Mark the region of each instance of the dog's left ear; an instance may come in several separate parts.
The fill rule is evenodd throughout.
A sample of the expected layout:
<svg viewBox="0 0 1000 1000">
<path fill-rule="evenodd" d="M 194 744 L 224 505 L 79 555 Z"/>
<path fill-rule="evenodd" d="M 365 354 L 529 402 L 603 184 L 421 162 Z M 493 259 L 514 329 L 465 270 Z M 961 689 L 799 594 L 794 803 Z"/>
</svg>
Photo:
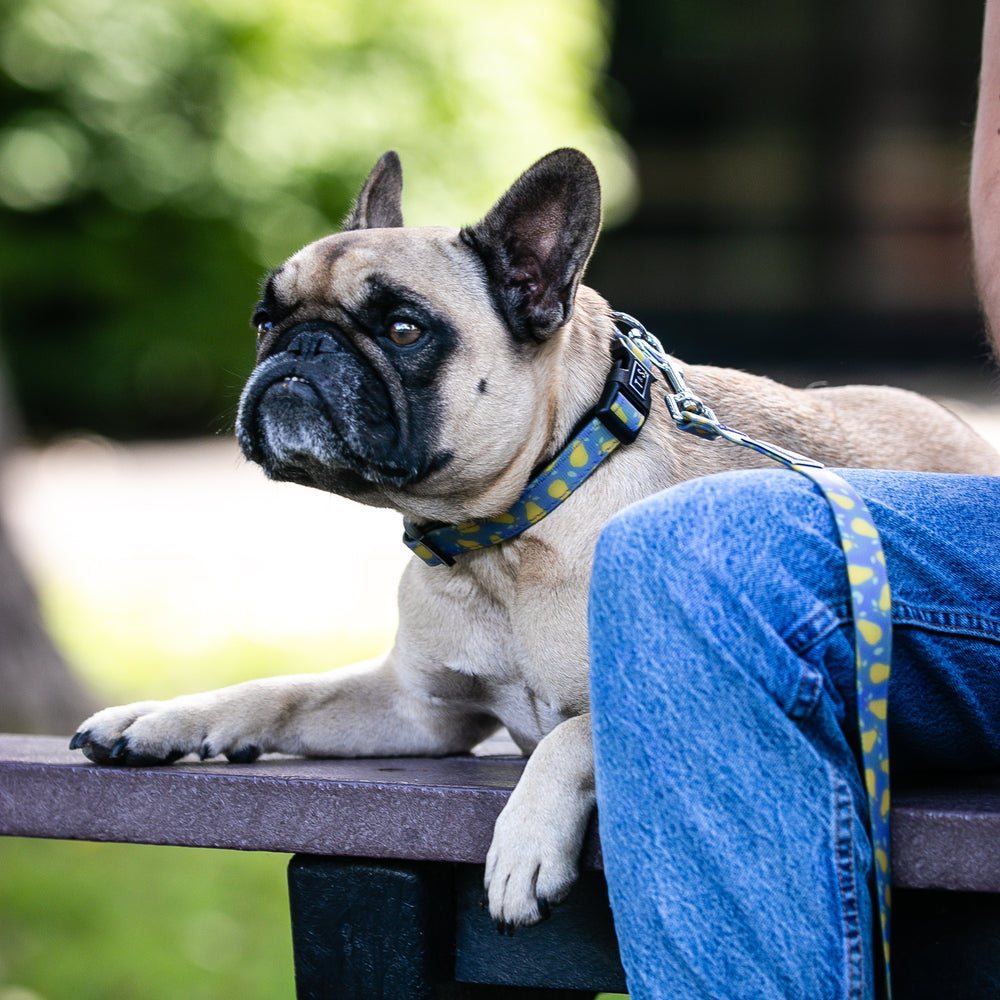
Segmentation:
<svg viewBox="0 0 1000 1000">
<path fill-rule="evenodd" d="M 399 228 L 403 226 L 401 199 L 403 181 L 401 164 L 398 154 L 393 150 L 389 150 L 380 157 L 364 184 L 343 226 L 344 231 L 352 230 L 382 228 Z"/>
<path fill-rule="evenodd" d="M 485 265 L 498 306 L 516 337 L 541 342 L 570 319 L 578 286 L 597 237 L 600 224 L 600 187 L 596 169 L 581 151 L 566 148 L 549 154 L 530 167 L 508 190 L 480 223 L 462 230 L 460 237 L 478 253 Z"/>
</svg>

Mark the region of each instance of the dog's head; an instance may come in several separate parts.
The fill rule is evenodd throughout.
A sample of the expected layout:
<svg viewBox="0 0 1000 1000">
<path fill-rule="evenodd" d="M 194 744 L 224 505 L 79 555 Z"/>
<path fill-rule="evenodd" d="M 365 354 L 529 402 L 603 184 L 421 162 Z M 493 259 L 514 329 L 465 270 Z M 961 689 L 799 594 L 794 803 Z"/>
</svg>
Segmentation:
<svg viewBox="0 0 1000 1000">
<path fill-rule="evenodd" d="M 554 335 L 570 321 L 582 272 L 595 242 L 600 220 L 600 191 L 595 170 L 583 153 L 565 148 L 548 155 L 522 175 L 479 224 L 461 229 L 403 227 L 401 207 L 402 171 L 395 152 L 384 154 L 365 183 L 342 232 L 304 247 L 268 278 L 252 321 L 258 332 L 258 361 L 241 396 L 236 428 L 242 452 L 275 479 L 292 481 L 425 516 L 479 515 L 478 507 L 495 505 L 497 490 L 516 496 L 520 486 L 499 487 L 520 458 L 528 470 L 545 449 Z M 453 513 L 438 501 L 446 495 L 462 509 Z"/>
</svg>

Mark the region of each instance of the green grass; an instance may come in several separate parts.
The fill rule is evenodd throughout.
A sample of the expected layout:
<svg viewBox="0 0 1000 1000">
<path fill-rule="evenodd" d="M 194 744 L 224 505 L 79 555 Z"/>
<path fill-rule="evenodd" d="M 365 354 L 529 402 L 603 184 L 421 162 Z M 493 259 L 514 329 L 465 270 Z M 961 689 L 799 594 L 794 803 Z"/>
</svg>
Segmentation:
<svg viewBox="0 0 1000 1000">
<path fill-rule="evenodd" d="M 295 995 L 286 883 L 287 856 L 210 850 L 0 838 L 0 1000 L 235 1000 L 291 1000 Z M 619 996 L 603 993 L 604 1000 Z"/>
<path fill-rule="evenodd" d="M 176 848 L 3 839 L 0 843 L 0 1000 L 63 1000 L 134 1000 L 221 1000 L 294 997 L 294 989 L 284 856 Z"/>
</svg>

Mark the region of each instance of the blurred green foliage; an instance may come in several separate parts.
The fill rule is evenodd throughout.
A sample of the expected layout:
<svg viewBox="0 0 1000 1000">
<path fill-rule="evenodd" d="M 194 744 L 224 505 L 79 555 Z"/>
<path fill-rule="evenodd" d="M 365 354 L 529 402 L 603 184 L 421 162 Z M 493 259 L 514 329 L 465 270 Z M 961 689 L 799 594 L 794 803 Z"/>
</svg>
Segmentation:
<svg viewBox="0 0 1000 1000">
<path fill-rule="evenodd" d="M 601 107 L 602 69 L 607 58 L 606 19 L 600 0 L 513 0 L 509 2 L 428 0 L 5 0 L 0 5 L 0 329 L 19 401 L 35 434 L 82 428 L 119 436 L 227 431 L 252 350 L 245 322 L 261 276 L 299 246 L 336 228 L 364 175 L 384 148 L 400 150 L 409 181 L 405 202 L 409 224 L 460 224 L 475 220 L 532 159 L 562 144 L 579 145 L 596 161 L 605 184 L 609 218 L 624 213 L 632 195 L 631 162 Z"/>
</svg>

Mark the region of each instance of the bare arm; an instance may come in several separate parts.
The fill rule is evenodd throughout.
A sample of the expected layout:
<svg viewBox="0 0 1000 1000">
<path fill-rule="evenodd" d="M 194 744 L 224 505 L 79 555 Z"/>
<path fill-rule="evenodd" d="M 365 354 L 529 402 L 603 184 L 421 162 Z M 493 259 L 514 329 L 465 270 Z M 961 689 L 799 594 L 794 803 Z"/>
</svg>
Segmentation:
<svg viewBox="0 0 1000 1000">
<path fill-rule="evenodd" d="M 985 318 L 995 351 L 1000 357 L 1000 0 L 986 0 L 978 103 L 973 146 L 970 183 L 970 205 L 975 273 Z"/>
</svg>

